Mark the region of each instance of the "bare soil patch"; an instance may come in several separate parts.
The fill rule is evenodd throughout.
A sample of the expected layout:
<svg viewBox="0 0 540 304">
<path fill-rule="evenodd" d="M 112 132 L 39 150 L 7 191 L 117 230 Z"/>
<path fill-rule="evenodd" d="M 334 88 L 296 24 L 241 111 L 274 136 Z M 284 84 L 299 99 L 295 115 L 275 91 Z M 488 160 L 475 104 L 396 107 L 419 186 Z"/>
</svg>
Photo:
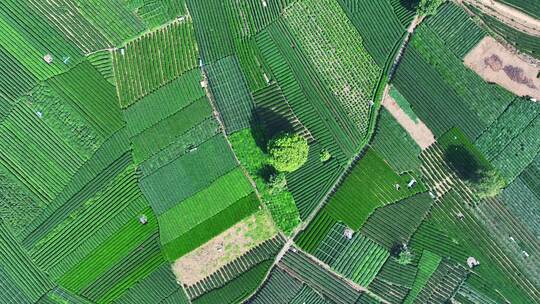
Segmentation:
<svg viewBox="0 0 540 304">
<path fill-rule="evenodd" d="M 465 56 L 464 61 L 465 65 L 472 69 L 486 81 L 496 83 L 519 96 L 529 96 L 540 100 L 540 80 L 536 77 L 540 71 L 540 64 L 535 64 L 525 61 L 516 54 L 507 49 L 493 38 L 488 36 L 486 37 L 474 48 Z"/>
<path fill-rule="evenodd" d="M 221 267 L 232 261 L 258 245 L 276 235 L 277 230 L 267 210 L 261 210 L 255 214 L 239 222 L 197 249 L 175 261 L 172 267 L 178 281 L 187 286 L 193 285 L 216 271 Z"/>
<path fill-rule="evenodd" d="M 395 100 L 388 94 L 389 86 L 385 90 L 383 99 L 382 104 L 391 114 L 397 121 L 409 134 L 421 148 L 423 150 L 425 149 L 435 142 L 435 138 L 433 134 L 429 128 L 419 119 L 415 121 L 408 116 L 405 111 L 403 111 Z"/>
</svg>

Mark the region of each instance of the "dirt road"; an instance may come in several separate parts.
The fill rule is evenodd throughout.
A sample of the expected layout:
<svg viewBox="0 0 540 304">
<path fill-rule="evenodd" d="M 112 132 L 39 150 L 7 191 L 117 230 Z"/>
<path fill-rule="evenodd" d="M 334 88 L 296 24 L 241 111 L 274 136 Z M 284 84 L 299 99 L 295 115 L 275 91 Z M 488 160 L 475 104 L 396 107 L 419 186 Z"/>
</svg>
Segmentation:
<svg viewBox="0 0 540 304">
<path fill-rule="evenodd" d="M 539 20 L 512 7 L 493 0 L 457 0 L 458 3 L 465 3 L 470 4 L 476 7 L 486 14 L 496 18 L 511 27 L 533 36 L 540 37 L 540 20 Z"/>
</svg>

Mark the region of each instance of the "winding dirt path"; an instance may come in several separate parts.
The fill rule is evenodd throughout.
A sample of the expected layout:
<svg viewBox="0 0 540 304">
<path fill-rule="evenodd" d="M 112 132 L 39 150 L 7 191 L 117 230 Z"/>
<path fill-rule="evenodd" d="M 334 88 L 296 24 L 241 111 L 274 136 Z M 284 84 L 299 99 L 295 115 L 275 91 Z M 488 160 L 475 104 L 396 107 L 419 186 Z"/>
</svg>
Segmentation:
<svg viewBox="0 0 540 304">
<path fill-rule="evenodd" d="M 540 20 L 537 19 L 519 10 L 505 4 L 491 0 L 457 0 L 458 3 L 466 3 L 476 7 L 486 14 L 497 19 L 511 27 L 533 36 L 540 37 Z M 533 2 L 538 0 L 529 0 Z"/>
</svg>

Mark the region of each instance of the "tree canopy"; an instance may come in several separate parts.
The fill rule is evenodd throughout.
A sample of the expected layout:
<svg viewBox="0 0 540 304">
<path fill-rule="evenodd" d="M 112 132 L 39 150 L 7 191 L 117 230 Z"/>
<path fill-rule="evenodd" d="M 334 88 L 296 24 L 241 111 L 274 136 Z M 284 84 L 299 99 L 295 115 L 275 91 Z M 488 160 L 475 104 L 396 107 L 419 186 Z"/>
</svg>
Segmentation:
<svg viewBox="0 0 540 304">
<path fill-rule="evenodd" d="M 309 148 L 307 141 L 305 138 L 298 134 L 283 133 L 270 140 L 268 144 L 268 152 L 270 156 L 270 161 L 277 171 L 284 172 L 293 172 L 302 166 L 306 161 L 308 156 Z"/>
</svg>

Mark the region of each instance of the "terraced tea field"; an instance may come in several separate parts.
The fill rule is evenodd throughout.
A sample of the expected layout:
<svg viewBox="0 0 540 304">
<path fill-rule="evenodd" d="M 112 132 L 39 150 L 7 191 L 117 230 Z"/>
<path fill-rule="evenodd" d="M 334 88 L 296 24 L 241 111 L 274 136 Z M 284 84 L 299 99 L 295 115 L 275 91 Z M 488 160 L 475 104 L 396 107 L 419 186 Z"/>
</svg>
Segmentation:
<svg viewBox="0 0 540 304">
<path fill-rule="evenodd" d="M 471 303 L 539 303 L 540 195 L 540 103 L 526 92 L 537 92 L 539 38 L 519 24 L 486 12 L 470 1 L 415 0 L 91 0 L 3 0 L 0 13 L 0 304 L 102 304 L 185 304 L 274 303 L 278 304 Z M 534 20 L 539 17 L 538 6 L 524 0 L 503 0 L 504 4 Z M 488 55 L 485 41 L 498 46 Z M 527 89 L 515 91 L 508 81 Z M 490 80 L 496 73 L 506 81 Z"/>
</svg>

